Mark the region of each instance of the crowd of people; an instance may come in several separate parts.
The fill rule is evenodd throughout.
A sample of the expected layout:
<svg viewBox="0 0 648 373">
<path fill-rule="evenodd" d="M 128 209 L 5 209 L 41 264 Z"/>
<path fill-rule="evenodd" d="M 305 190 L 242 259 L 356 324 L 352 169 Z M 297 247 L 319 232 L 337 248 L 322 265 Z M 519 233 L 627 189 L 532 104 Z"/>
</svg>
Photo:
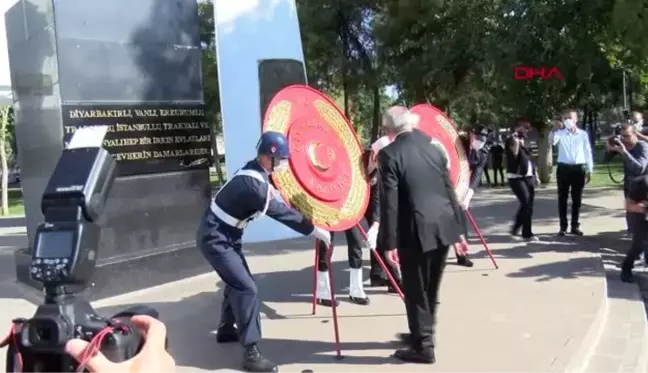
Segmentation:
<svg viewBox="0 0 648 373">
<path fill-rule="evenodd" d="M 350 272 L 349 297 L 354 304 L 367 305 L 371 302 L 363 290 L 362 247 L 375 248 L 389 265 L 404 295 L 409 331 L 399 336 L 405 347 L 394 352 L 395 357 L 407 362 L 430 364 L 436 361 L 434 341 L 438 293 L 448 253 L 453 247 L 460 265 L 471 266 L 466 249 L 467 229 L 465 215 L 489 159 L 506 160 L 506 176 L 509 186 L 519 201 L 510 232 L 529 241 L 536 240 L 532 225 L 537 172 L 527 141 L 530 125 L 527 120 L 518 120 L 504 138 L 494 136 L 482 126 L 468 135 L 466 148 L 471 174 L 468 194 L 459 199 L 450 180 L 449 161 L 446 151 L 438 146 L 431 146 L 431 138 L 417 129 L 420 118 L 405 107 L 397 106 L 387 110 L 383 117 L 384 136 L 368 149 L 365 158 L 371 189 L 371 199 L 365 217 L 369 232 L 365 243 L 353 229 L 346 232 Z M 276 132 L 265 132 L 257 144 L 257 157 L 246 164 L 222 187 L 203 216 L 197 236 L 197 246 L 225 284 L 223 304 L 217 339 L 219 343 L 239 342 L 243 348 L 243 370 L 254 372 L 277 372 L 278 366 L 262 355 L 258 345 L 261 340 L 261 325 L 257 288 L 242 251 L 242 233 L 249 222 L 265 214 L 298 232 L 317 238 L 321 259 L 332 242 L 332 234 L 316 225 L 302 214 L 274 197 L 276 192 L 269 176 L 288 167 L 288 142 L 284 135 Z M 589 135 L 578 126 L 578 113 L 568 109 L 551 129 L 548 140 L 557 150 L 558 235 L 584 236 L 579 220 L 583 189 L 590 180 L 594 164 Z M 625 124 L 606 141 L 607 151 L 617 153 L 623 158 L 628 231 L 633 237 L 631 249 L 622 265 L 622 281 L 631 282 L 634 263 L 645 249 L 648 237 L 645 202 L 648 198 L 648 144 L 639 130 L 641 117 L 637 112 L 634 122 Z M 142 330 L 146 340 L 139 354 L 126 362 L 112 363 L 100 354 L 88 359 L 87 368 L 94 372 L 124 371 L 135 372 L 151 371 L 168 372 L 175 370 L 175 364 L 165 347 L 166 332 L 164 323 L 146 316 L 136 316 L 132 322 Z M 317 264 L 317 302 L 325 306 L 337 305 L 337 299 L 332 299 L 325 260 Z M 369 279 L 372 286 L 388 286 L 385 275 L 373 261 Z M 83 355 L 88 343 L 74 339 L 67 344 L 67 351 L 78 360 Z M 569 217 L 567 207 L 569 198 L 572 202 Z"/>
</svg>

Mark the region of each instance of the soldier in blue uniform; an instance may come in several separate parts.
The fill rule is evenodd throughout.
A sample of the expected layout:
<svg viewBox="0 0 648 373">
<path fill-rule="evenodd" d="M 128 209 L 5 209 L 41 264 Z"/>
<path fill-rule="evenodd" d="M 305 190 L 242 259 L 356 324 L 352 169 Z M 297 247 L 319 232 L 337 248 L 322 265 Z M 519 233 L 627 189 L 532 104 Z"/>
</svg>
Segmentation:
<svg viewBox="0 0 648 373">
<path fill-rule="evenodd" d="M 212 201 L 203 218 L 198 232 L 197 243 L 205 257 L 226 284 L 217 341 L 223 343 L 240 341 L 244 348 L 244 358 L 243 367 L 246 371 L 257 372 L 278 372 L 277 366 L 261 354 L 257 345 L 261 339 L 259 304 L 256 285 L 242 251 L 242 239 L 243 231 L 249 222 L 265 214 L 304 235 L 311 235 L 327 244 L 331 242 L 330 233 L 313 225 L 311 221 L 295 210 L 275 198 L 275 191 L 269 180 L 269 174 L 288 168 L 289 150 L 287 140 L 282 134 L 275 132 L 266 132 L 261 137 L 257 146 L 257 157 L 235 173 L 219 191 Z"/>
</svg>

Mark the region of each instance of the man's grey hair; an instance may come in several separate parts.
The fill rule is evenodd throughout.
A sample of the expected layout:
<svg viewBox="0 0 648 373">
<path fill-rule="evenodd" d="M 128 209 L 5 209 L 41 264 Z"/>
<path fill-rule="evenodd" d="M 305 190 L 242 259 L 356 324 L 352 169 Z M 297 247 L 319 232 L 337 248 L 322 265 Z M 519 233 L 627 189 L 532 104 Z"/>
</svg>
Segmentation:
<svg viewBox="0 0 648 373">
<path fill-rule="evenodd" d="M 403 106 L 392 106 L 383 114 L 383 123 L 386 130 L 393 133 L 398 133 L 414 129 L 418 126 L 420 119 L 419 115 L 410 112 L 409 109 Z"/>
<path fill-rule="evenodd" d="M 635 125 L 634 123 L 630 123 L 626 122 L 621 124 L 621 128 L 625 130 L 626 129 L 630 129 L 631 133 L 637 132 L 636 129 Z"/>
</svg>

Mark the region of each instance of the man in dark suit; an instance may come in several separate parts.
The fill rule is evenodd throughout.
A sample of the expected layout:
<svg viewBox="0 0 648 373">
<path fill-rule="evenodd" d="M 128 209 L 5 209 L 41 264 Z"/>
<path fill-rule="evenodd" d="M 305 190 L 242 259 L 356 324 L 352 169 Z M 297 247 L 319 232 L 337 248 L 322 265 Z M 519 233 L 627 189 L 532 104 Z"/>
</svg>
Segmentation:
<svg viewBox="0 0 648 373">
<path fill-rule="evenodd" d="M 381 203 L 381 222 L 377 248 L 385 252 L 385 256 L 392 266 L 400 265 L 410 334 L 406 340 L 410 347 L 395 351 L 395 357 L 405 361 L 431 364 L 435 362 L 434 343 L 435 317 L 439 287 L 449 247 L 457 242 L 462 231 L 461 218 L 462 211 L 450 181 L 446 158 L 442 150 L 430 144 L 431 139 L 416 128 L 419 118 L 405 107 L 397 106 L 389 109 L 383 117 L 383 126 L 386 134 L 395 140 L 377 155 L 383 193 Z"/>
</svg>

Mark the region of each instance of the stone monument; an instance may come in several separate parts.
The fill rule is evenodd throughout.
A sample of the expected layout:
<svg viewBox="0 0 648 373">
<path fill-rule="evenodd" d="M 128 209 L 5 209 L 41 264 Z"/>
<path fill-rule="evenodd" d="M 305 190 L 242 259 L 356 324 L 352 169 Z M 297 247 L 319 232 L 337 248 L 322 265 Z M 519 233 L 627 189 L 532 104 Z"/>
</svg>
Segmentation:
<svg viewBox="0 0 648 373">
<path fill-rule="evenodd" d="M 31 248 L 37 226 L 44 220 L 40 208 L 41 196 L 65 143 L 78 127 L 90 125 L 110 125 L 104 146 L 118 160 L 119 172 L 102 219 L 102 234 L 99 246 L 99 262 L 89 296 L 94 299 L 152 286 L 207 271 L 207 265 L 194 247 L 196 226 L 209 201 L 210 191 L 208 166 L 211 153 L 211 131 L 204 114 L 201 72 L 201 49 L 196 1 L 176 0 L 19 0 L 5 15 L 14 105 L 16 116 L 16 133 L 29 241 Z M 27 248 L 16 252 L 17 278 L 30 284 L 28 268 L 32 249 Z"/>
</svg>

